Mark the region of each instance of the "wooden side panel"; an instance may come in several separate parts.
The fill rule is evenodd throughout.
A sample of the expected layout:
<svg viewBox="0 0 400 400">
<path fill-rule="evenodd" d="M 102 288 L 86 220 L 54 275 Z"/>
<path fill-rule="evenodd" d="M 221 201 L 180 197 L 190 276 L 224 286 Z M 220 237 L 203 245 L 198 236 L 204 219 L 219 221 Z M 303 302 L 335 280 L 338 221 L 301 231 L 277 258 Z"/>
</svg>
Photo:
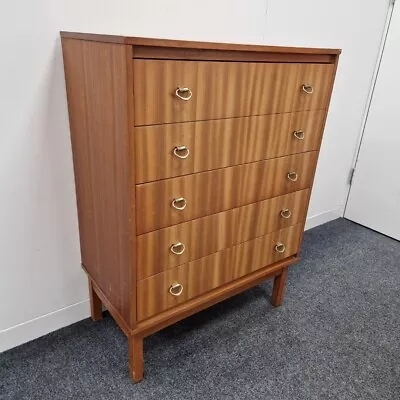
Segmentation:
<svg viewBox="0 0 400 400">
<path fill-rule="evenodd" d="M 172 61 L 168 60 L 148 60 L 134 59 L 133 64 L 136 72 L 134 82 L 135 92 L 141 101 L 135 103 L 135 124 L 139 126 L 166 123 L 213 119 L 319 109 L 325 109 L 333 68 L 332 64 L 257 63 Z M 176 87 L 186 87 L 192 91 L 192 98 L 186 102 L 175 95 Z M 313 85 L 313 94 L 307 94 L 302 89 L 303 84 Z"/>
<path fill-rule="evenodd" d="M 232 167 L 149 183 L 136 186 L 136 211 L 137 233 L 141 234 L 219 212 L 310 187 L 316 163 L 317 151 L 305 153 Z M 188 205 L 182 210 L 178 210 L 172 207 L 172 203 L 175 199 L 183 197 Z M 293 171 L 297 173 L 297 181 L 289 180 L 287 174 Z"/>
<path fill-rule="evenodd" d="M 140 321 L 219 287 L 275 262 L 295 254 L 302 231 L 302 223 L 255 239 L 180 266 L 138 282 L 138 320 Z M 181 285 L 182 293 L 177 296 L 170 295 L 169 288 L 176 283 Z M 274 250 L 277 243 L 281 243 L 285 246 L 285 250 L 282 254 Z"/>
<path fill-rule="evenodd" d="M 294 225 L 306 219 L 306 211 L 309 194 L 309 189 L 304 190 L 219 213 L 142 235 L 137 237 L 137 257 L 138 279 L 140 280 L 177 266 L 252 239 L 256 237 Z M 181 243 L 186 247 L 182 254 L 171 253 L 170 246 L 177 243 Z M 290 214 L 284 213 L 285 218 L 280 214 L 283 209 L 288 209 Z"/>
<path fill-rule="evenodd" d="M 314 110 L 314 111 L 290 113 L 185 123 L 159 125 L 135 128 L 135 142 L 137 147 L 136 158 L 136 182 L 141 183 L 193 173 L 236 165 L 310 151 L 318 149 L 322 130 L 322 125 L 325 115 L 325 110 Z M 303 131 L 304 137 L 299 139 L 294 136 L 294 131 Z M 188 150 L 176 151 L 178 156 L 174 154 L 174 148 L 185 146 Z"/>
<path fill-rule="evenodd" d="M 131 227 L 130 223 L 131 201 L 129 138 L 131 122 L 128 117 L 130 104 L 128 91 L 129 69 L 133 65 L 126 62 L 126 45 L 91 42 L 64 38 L 62 41 L 71 132 L 81 247 L 82 263 L 95 282 L 128 326 L 132 327 L 131 314 L 131 270 L 131 250 L 130 244 Z"/>
</svg>

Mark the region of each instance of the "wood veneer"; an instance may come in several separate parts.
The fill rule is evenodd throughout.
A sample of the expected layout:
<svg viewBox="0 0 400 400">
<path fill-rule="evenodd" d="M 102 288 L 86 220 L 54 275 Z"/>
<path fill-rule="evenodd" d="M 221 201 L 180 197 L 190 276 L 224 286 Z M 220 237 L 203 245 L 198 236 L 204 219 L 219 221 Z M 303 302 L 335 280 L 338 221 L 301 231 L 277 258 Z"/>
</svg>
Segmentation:
<svg viewBox="0 0 400 400">
<path fill-rule="evenodd" d="M 290 227 L 217 252 L 184 265 L 173 268 L 138 282 L 138 320 L 140 321 L 162 312 L 181 303 L 226 284 L 268 265 L 295 254 L 302 230 L 302 223 Z M 170 296 L 168 289 L 175 281 L 183 286 L 183 293 L 179 296 Z M 282 243 L 286 246 L 285 253 L 279 253 L 273 249 L 277 243 Z"/>
<path fill-rule="evenodd" d="M 131 64 L 126 62 L 127 53 L 125 45 L 81 41 L 70 39 L 62 39 L 63 52 L 72 146 L 78 213 L 82 263 L 123 319 L 132 327 L 131 300 L 136 288 L 130 281 L 132 270 L 136 270 L 135 265 L 135 258 L 131 258 L 131 190 L 131 165 L 129 155 L 130 121 L 128 117 L 128 110 L 132 105 L 129 100 L 132 94 L 128 86 L 128 76 Z"/>
<path fill-rule="evenodd" d="M 136 218 L 137 234 L 141 234 L 215 213 L 310 187 L 317 158 L 317 152 L 314 151 L 300 154 L 221 169 L 139 185 L 136 186 Z M 187 204 L 185 210 L 176 210 L 171 206 L 172 200 L 183 197 Z M 297 181 L 290 181 L 286 175 L 292 171 L 296 172 L 298 176 Z"/>
<path fill-rule="evenodd" d="M 92 41 L 106 43 L 133 45 L 134 48 L 143 46 L 151 48 L 155 48 L 159 47 L 166 48 L 170 51 L 177 48 L 181 48 L 187 50 L 193 49 L 202 50 L 219 50 L 224 52 L 229 51 L 244 52 L 251 51 L 265 53 L 303 54 L 316 55 L 339 55 L 342 51 L 338 49 L 295 47 L 273 46 L 226 43 L 174 40 L 158 38 L 149 38 L 124 36 L 76 32 L 60 31 L 61 38 L 69 38 L 88 41 Z"/>
<path fill-rule="evenodd" d="M 299 191 L 215 214 L 138 236 L 137 241 L 137 275 L 140 280 L 168 269 L 205 256 L 218 251 L 269 233 L 305 221 L 310 189 Z M 173 254 L 169 248 L 176 243 L 183 243 L 185 247 L 183 254 Z M 286 218 L 282 217 L 281 212 L 287 209 L 290 213 L 289 219 L 285 213 Z"/>
<path fill-rule="evenodd" d="M 334 67 L 330 64 L 266 63 L 208 62 L 160 60 L 143 60 L 135 59 L 133 63 L 135 72 L 134 79 L 134 94 L 142 100 L 135 103 L 135 126 L 212 119 L 320 109 L 325 109 L 329 94 L 329 87 Z M 177 87 L 189 87 L 193 94 L 191 101 L 184 101 L 174 95 Z M 302 84 L 312 84 L 315 88 L 312 96 L 302 91 Z"/>
<path fill-rule="evenodd" d="M 276 277 L 271 300 L 276 307 L 282 303 L 288 266 L 297 261 L 316 164 L 340 50 L 334 49 L 314 49 L 192 42 L 61 32 L 75 176 L 82 263 L 88 275 L 92 319 L 101 320 L 103 303 L 129 339 L 130 376 L 136 381 L 143 379 L 143 338 L 171 324 L 271 277 Z M 174 93 L 178 86 L 189 86 L 193 95 L 189 101 L 178 99 Z M 176 146 L 188 146 L 191 154 L 185 159 L 179 159 L 171 153 Z M 169 248 L 176 241 L 185 242 L 186 248 L 182 255 L 172 255 Z M 180 211 L 171 208 L 171 200 L 181 196 L 187 200 L 186 208 Z M 304 139 L 293 139 L 293 130 L 304 130 Z M 286 219 L 279 215 L 284 206 L 293 213 Z M 287 173 L 298 172 L 297 181 L 287 180 Z M 287 245 L 282 253 L 276 252 L 277 242 Z M 174 296 L 169 293 L 171 287 L 183 289 Z"/>
<path fill-rule="evenodd" d="M 135 143 L 137 150 L 135 156 L 136 183 L 143 183 L 183 175 L 231 166 L 272 158 L 315 150 L 318 150 L 322 131 L 322 126 L 325 116 L 324 109 L 304 112 L 288 113 L 217 120 L 139 127 L 135 129 Z M 177 157 L 173 152 L 175 147 L 185 146 L 189 151 L 189 155 L 184 159 Z M 305 139 L 297 139 L 293 132 L 303 131 Z M 159 161 L 154 164 L 154 158 Z"/>
</svg>

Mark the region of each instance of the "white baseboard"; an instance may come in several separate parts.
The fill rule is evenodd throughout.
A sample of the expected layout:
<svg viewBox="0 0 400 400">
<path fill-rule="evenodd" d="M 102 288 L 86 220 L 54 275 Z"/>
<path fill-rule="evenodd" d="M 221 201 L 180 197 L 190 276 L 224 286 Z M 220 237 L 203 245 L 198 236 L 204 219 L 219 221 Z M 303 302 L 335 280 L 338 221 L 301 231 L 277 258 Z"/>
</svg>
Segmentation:
<svg viewBox="0 0 400 400">
<path fill-rule="evenodd" d="M 90 308 L 89 299 L 87 299 L 77 303 L 36 318 L 22 323 L 4 330 L 0 332 L 0 353 L 11 348 L 15 347 L 49 333 L 89 317 L 90 313 Z"/>
<path fill-rule="evenodd" d="M 90 307 L 89 300 L 88 299 L 53 312 L 25 322 L 13 327 L 0 331 L 0 352 L 4 351 L 35 339 L 46 334 L 84 319 L 90 316 Z M 305 229 L 310 229 L 343 216 L 343 209 L 332 210 L 313 216 L 307 218 Z"/>
<path fill-rule="evenodd" d="M 332 210 L 319 214 L 312 216 L 307 218 L 305 226 L 305 230 L 307 230 L 323 224 L 329 222 L 338 218 L 343 217 L 343 212 L 344 212 L 343 208 L 339 208 L 339 209 Z"/>
</svg>

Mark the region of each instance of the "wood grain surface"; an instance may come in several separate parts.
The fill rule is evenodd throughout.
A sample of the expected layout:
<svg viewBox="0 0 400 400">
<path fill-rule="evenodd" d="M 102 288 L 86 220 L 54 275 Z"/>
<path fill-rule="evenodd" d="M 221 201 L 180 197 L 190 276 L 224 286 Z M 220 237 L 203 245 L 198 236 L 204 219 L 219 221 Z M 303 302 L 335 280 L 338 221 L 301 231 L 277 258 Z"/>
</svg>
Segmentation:
<svg viewBox="0 0 400 400">
<path fill-rule="evenodd" d="M 299 191 L 226 211 L 145 234 L 137 237 L 137 270 L 138 281 L 145 278 L 171 268 L 252 239 L 256 237 L 294 225 L 305 220 L 309 193 L 309 188 Z M 183 243 L 185 247 L 183 254 L 173 254 L 169 248 L 176 243 Z M 280 212 L 287 208 L 291 214 L 289 218 L 283 218 Z"/>
<path fill-rule="evenodd" d="M 276 276 L 274 280 L 272 297 L 271 298 L 271 303 L 276 307 L 280 306 L 282 304 L 283 300 L 284 291 L 285 289 L 288 272 L 288 267 L 285 267 L 282 272 L 282 273 Z"/>
<path fill-rule="evenodd" d="M 221 251 L 177 267 L 168 270 L 138 282 L 138 321 L 143 320 L 209 291 L 228 283 L 275 262 L 295 254 L 301 234 L 302 223 L 269 234 Z M 171 295 L 169 289 L 175 282 L 183 286 L 182 294 L 178 296 Z M 277 243 L 283 243 L 286 247 L 284 253 L 279 253 L 274 249 Z"/>
<path fill-rule="evenodd" d="M 272 299 L 274 305 L 282 303 L 288 266 L 297 260 L 324 125 L 340 50 L 209 43 L 61 32 L 62 39 L 78 210 L 82 263 L 88 275 L 92 317 L 100 320 L 103 303 L 128 337 L 131 375 L 136 382 L 143 378 L 143 337 L 271 277 L 276 277 Z M 178 98 L 174 92 L 179 87 L 187 87 L 193 92 L 189 101 Z M 189 148 L 188 158 L 182 159 L 173 154 L 174 148 L 182 146 Z M 183 197 L 186 207 L 180 211 L 172 207 L 172 200 Z M 179 243 L 178 250 L 185 248 L 182 254 L 172 254 L 171 245 Z M 304 141 L 293 136 L 294 130 L 304 131 Z M 292 214 L 286 219 L 279 214 L 284 208 Z M 290 172 L 298 173 L 295 182 L 287 179 Z"/>
<path fill-rule="evenodd" d="M 201 217 L 259 201 L 310 187 L 312 178 L 316 163 L 317 151 L 300 154 L 210 171 L 177 178 L 172 178 L 136 186 L 136 211 L 137 235 Z M 173 200 L 180 197 L 184 198 L 187 204 L 185 210 L 178 210 L 172 207 Z M 298 176 L 297 181 L 290 181 L 286 175 L 294 170 Z"/>
<path fill-rule="evenodd" d="M 313 110 L 315 111 L 288 113 L 184 123 L 149 126 L 135 128 L 135 160 L 136 182 L 141 183 L 214 169 L 315 150 L 319 148 L 320 139 L 322 135 L 322 125 L 325 115 L 325 110 Z M 184 159 L 180 158 L 174 154 L 174 149 L 183 146 L 188 149 L 189 155 Z M 304 139 L 300 140 L 294 136 L 294 131 L 304 131 Z M 187 151 L 177 152 L 178 155 L 185 156 Z"/>
<path fill-rule="evenodd" d="M 131 228 L 130 222 L 131 196 L 129 147 L 130 127 L 133 122 L 128 119 L 128 95 L 130 89 L 127 84 L 128 69 L 133 65 L 126 62 L 126 46 L 122 45 L 80 41 L 63 38 L 62 42 L 69 112 L 78 212 L 82 263 L 96 283 L 124 320 L 129 327 L 133 327 L 130 304 L 135 288 L 130 287 L 131 268 L 135 268 L 134 262 L 131 258 L 130 236 Z"/>
<path fill-rule="evenodd" d="M 132 332 L 133 335 L 147 336 L 189 316 L 194 314 L 228 298 L 244 291 L 282 273 L 283 268 L 295 263 L 300 259 L 296 256 L 292 256 L 267 266 L 236 280 L 229 283 L 186 302 L 180 304 L 174 307 L 138 323 L 137 327 Z"/>
<path fill-rule="evenodd" d="M 336 56 L 332 54 L 304 53 L 292 53 L 264 52 L 250 51 L 240 52 L 233 50 L 199 49 L 191 48 L 169 48 L 153 46 L 142 46 L 138 45 L 133 47 L 133 58 L 144 59 L 190 60 L 207 61 L 221 61 L 258 62 L 276 62 L 307 63 L 334 63 Z"/>
<path fill-rule="evenodd" d="M 333 70 L 333 64 L 261 63 L 219 62 L 207 62 L 135 59 L 133 62 L 135 71 L 134 82 L 135 95 L 142 101 L 135 103 L 135 126 L 234 117 L 322 109 L 326 107 Z M 192 98 L 187 101 L 179 99 L 175 94 L 177 87 L 186 87 L 192 91 Z M 313 94 L 307 94 L 302 89 L 303 84 L 313 84 Z"/>
<path fill-rule="evenodd" d="M 271 46 L 228 43 L 207 42 L 151 38 L 136 37 L 116 35 L 61 31 L 60 34 L 62 38 L 69 38 L 81 40 L 114 43 L 130 44 L 136 46 L 175 48 L 189 49 L 208 50 L 236 51 L 241 52 L 252 51 L 264 53 L 264 52 L 306 54 L 329 54 L 334 55 L 342 53 L 340 49 L 316 48 L 298 47 Z"/>
</svg>

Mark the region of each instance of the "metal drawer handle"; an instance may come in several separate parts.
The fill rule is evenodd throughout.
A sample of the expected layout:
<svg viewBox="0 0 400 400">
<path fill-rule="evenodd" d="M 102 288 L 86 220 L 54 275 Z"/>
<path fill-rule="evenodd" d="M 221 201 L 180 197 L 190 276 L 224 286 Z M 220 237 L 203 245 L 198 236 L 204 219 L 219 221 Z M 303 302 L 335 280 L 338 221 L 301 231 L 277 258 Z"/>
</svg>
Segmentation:
<svg viewBox="0 0 400 400">
<path fill-rule="evenodd" d="M 187 204 L 186 200 L 182 197 L 181 197 L 173 200 L 171 204 L 173 205 L 171 206 L 178 210 L 184 210 Z"/>
<path fill-rule="evenodd" d="M 298 177 L 298 174 L 297 173 L 293 171 L 294 172 L 289 172 L 287 175 L 287 177 L 289 180 L 295 182 L 293 181 L 297 181 Z"/>
<path fill-rule="evenodd" d="M 174 244 L 170 247 L 170 250 L 173 254 L 178 255 L 180 255 L 184 253 L 185 249 L 185 245 L 183 243 L 179 242 Z"/>
<path fill-rule="evenodd" d="M 313 92 L 313 86 L 309 84 L 304 84 L 302 85 L 302 89 L 305 93 L 309 94 L 312 94 Z"/>
<path fill-rule="evenodd" d="M 286 249 L 285 245 L 283 243 L 279 242 L 275 245 L 275 248 L 274 248 L 276 252 L 280 253 L 284 253 Z"/>
<path fill-rule="evenodd" d="M 292 214 L 290 210 L 287 208 L 281 210 L 280 214 L 282 218 L 288 219 L 290 218 Z"/>
<path fill-rule="evenodd" d="M 171 285 L 169 289 L 169 293 L 174 296 L 178 296 L 182 294 L 183 290 L 183 285 L 180 285 L 182 284 L 176 282 Z"/>
<path fill-rule="evenodd" d="M 187 101 L 191 99 L 192 97 L 192 92 L 189 88 L 183 87 L 178 87 L 175 92 L 175 95 L 179 98 L 185 101 Z M 184 95 L 182 97 L 182 94 L 186 94 Z"/>
<path fill-rule="evenodd" d="M 190 152 L 188 148 L 185 146 L 178 146 L 180 147 L 175 147 L 173 151 L 173 154 L 177 157 L 181 159 L 185 159 L 189 156 Z M 182 152 L 184 153 L 182 154 L 178 154 Z"/>
<path fill-rule="evenodd" d="M 293 133 L 294 137 L 299 140 L 303 140 L 305 136 L 304 131 L 300 130 L 295 130 Z"/>
</svg>

